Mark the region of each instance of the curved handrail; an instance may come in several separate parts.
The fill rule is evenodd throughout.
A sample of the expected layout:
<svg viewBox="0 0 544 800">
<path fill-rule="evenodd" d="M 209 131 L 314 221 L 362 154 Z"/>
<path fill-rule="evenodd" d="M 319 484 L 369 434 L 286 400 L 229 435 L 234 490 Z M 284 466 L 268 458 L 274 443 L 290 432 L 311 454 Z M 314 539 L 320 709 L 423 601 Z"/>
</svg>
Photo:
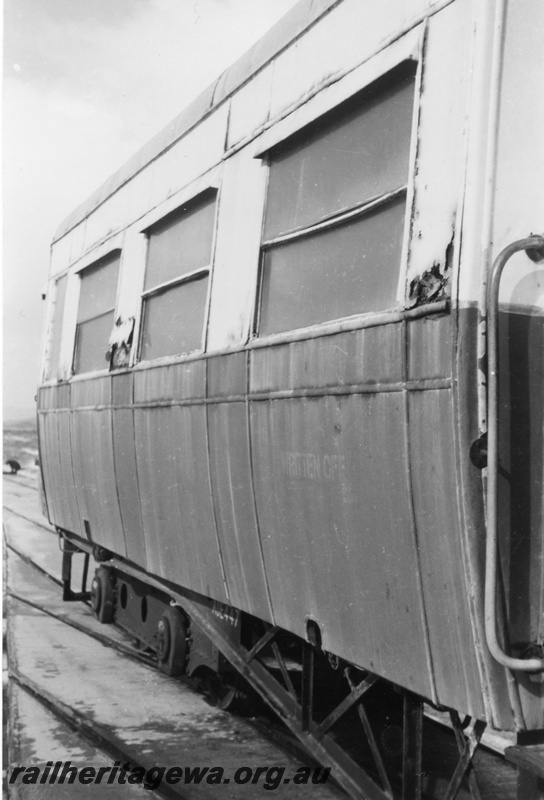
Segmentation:
<svg viewBox="0 0 544 800">
<path fill-rule="evenodd" d="M 534 261 L 544 260 L 544 237 L 535 235 L 514 242 L 503 249 L 494 261 L 490 271 L 487 287 L 487 311 L 488 381 L 487 505 L 486 561 L 485 578 L 485 628 L 487 644 L 492 655 L 499 663 L 512 670 L 531 672 L 544 671 L 544 659 L 534 658 L 525 659 L 508 656 L 503 650 L 497 639 L 496 618 L 497 572 L 497 513 L 499 464 L 498 459 L 498 328 L 499 289 L 503 270 L 510 258 L 517 252 L 524 251 Z"/>
</svg>

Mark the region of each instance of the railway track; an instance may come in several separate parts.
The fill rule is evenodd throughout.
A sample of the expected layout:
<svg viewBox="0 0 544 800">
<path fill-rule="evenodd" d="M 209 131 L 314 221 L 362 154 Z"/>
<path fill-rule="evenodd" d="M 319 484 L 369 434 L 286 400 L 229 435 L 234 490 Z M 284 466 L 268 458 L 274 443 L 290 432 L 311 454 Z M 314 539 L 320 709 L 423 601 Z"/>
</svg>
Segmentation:
<svg viewBox="0 0 544 800">
<path fill-rule="evenodd" d="M 134 758 L 126 759 L 122 750 L 114 747 L 107 737 L 101 736 L 94 725 L 80 715 L 74 714 L 73 709 L 60 703 L 54 698 L 48 698 L 37 686 L 18 675 L 12 673 L 10 677 L 10 687 L 7 700 L 10 709 L 17 707 L 18 723 L 24 722 L 25 730 L 38 724 L 41 730 L 49 731 L 52 740 L 69 740 L 71 745 L 64 750 L 63 758 L 53 761 L 48 756 L 44 756 L 53 768 L 48 769 L 50 777 L 57 762 L 63 765 L 57 771 L 58 778 L 62 776 L 62 767 L 67 764 L 80 770 L 92 765 L 97 769 L 111 769 L 112 765 L 129 763 L 132 769 L 145 769 L 144 765 L 136 762 Z M 24 742 L 18 741 L 16 746 L 18 755 L 17 764 L 27 767 L 38 766 L 44 772 L 44 760 L 34 760 L 35 751 L 24 746 Z M 8 785 L 7 797 L 19 800 L 35 797 L 36 786 L 15 783 Z M 83 800 L 96 796 L 96 786 L 69 785 L 70 796 Z M 179 798 L 180 794 L 170 791 L 165 787 L 155 791 L 146 791 L 146 796 L 153 798 Z M 56 797 L 58 791 L 65 788 L 54 784 L 40 786 L 40 798 Z M 125 786 L 123 795 L 128 798 L 142 798 L 142 786 Z M 105 785 L 100 787 L 105 796 L 115 797 L 119 787 Z M 11 759 L 8 777 L 13 774 L 15 763 Z"/>
<path fill-rule="evenodd" d="M 33 507 L 18 508 L 9 492 L 6 499 L 5 534 L 7 573 L 8 648 L 10 684 L 8 702 L 12 717 L 9 733 L 9 773 L 20 764 L 44 766 L 48 761 L 108 767 L 130 763 L 131 771 L 164 766 L 170 769 L 179 765 L 189 770 L 224 768 L 224 781 L 234 781 L 238 770 L 240 783 L 215 785 L 192 775 L 191 783 L 168 786 L 164 780 L 151 793 L 140 786 L 105 786 L 112 797 L 146 796 L 171 798 L 215 797 L 221 788 L 225 797 L 253 797 L 258 788 L 262 792 L 268 769 L 282 769 L 285 775 L 294 775 L 302 765 L 284 752 L 296 753 L 296 744 L 276 728 L 266 739 L 266 720 L 251 721 L 234 717 L 212 707 L 195 685 L 186 679 L 171 679 L 155 670 L 155 658 L 135 648 L 130 636 L 113 625 L 100 625 L 85 602 L 67 603 L 61 602 L 59 560 L 55 538 L 42 536 L 47 526 L 37 524 Z M 332 798 L 338 795 L 332 786 L 289 786 L 283 783 L 276 793 L 281 796 Z M 9 797 L 21 800 L 38 796 L 33 785 L 24 786 L 18 781 L 9 787 Z M 44 550 L 53 550 L 55 558 L 30 553 L 37 540 L 27 537 L 29 523 L 39 530 Z M 254 771 L 267 765 L 256 784 L 246 785 L 247 769 Z M 76 797 L 96 796 L 96 787 L 78 786 Z M 52 744 L 51 752 L 45 751 L 41 739 L 45 729 Z M 55 797 L 55 786 L 45 786 L 43 797 Z M 142 706 L 139 711 L 125 707 L 137 699 Z M 110 713 L 112 704 L 124 717 Z M 72 756 L 83 751 L 85 758 Z M 37 719 L 39 731 L 33 730 Z"/>
<path fill-rule="evenodd" d="M 129 635 L 115 626 L 98 624 L 86 603 L 63 603 L 61 599 L 60 560 L 55 539 L 42 534 L 55 532 L 40 520 L 36 488 L 28 485 L 21 494 L 21 481 L 7 480 L 5 544 L 8 564 L 7 588 L 8 594 L 10 669 L 12 684 L 10 706 L 41 705 L 41 714 L 51 715 L 67 734 L 81 738 L 96 750 L 93 759 L 111 764 L 118 761 L 147 769 L 157 764 L 177 764 L 188 736 L 196 735 L 199 745 L 191 751 L 193 765 L 215 760 L 225 759 L 231 766 L 249 759 L 245 752 L 249 740 L 260 743 L 271 767 L 280 759 L 287 770 L 286 751 L 299 760 L 302 756 L 300 746 L 270 714 L 251 721 L 235 718 L 212 708 L 188 679 L 171 679 L 155 671 L 155 657 L 138 649 Z M 159 704 L 165 711 L 154 715 L 155 732 L 150 730 L 142 737 L 148 746 L 153 739 L 155 746 L 134 747 L 134 725 L 156 711 L 151 702 L 136 720 L 132 711 L 128 714 L 130 724 L 112 724 L 112 718 L 97 699 L 104 690 L 103 676 L 116 673 L 116 682 L 107 689 L 115 697 L 120 690 L 118 675 L 123 672 L 130 677 L 131 691 L 123 695 L 125 704 L 152 685 Z M 487 740 L 489 746 L 480 748 L 475 760 L 483 800 L 506 800 L 515 797 L 515 769 L 501 756 L 502 742 Z M 453 736 L 442 717 L 426 720 L 426 744 L 437 764 L 441 763 L 446 773 L 455 762 L 457 750 Z M 46 631 L 49 650 L 67 652 L 75 642 L 85 656 L 75 656 L 65 688 L 59 688 L 59 674 L 50 681 L 39 675 L 39 665 L 44 668 L 44 643 L 38 634 Z M 154 791 L 161 797 L 201 797 L 214 786 L 171 787 L 162 785 Z M 200 718 L 194 731 L 184 727 L 176 734 L 171 715 L 186 713 L 185 704 L 193 721 L 198 717 L 195 707 L 200 709 Z M 305 798 L 304 788 L 312 790 L 308 796 L 330 798 L 340 794 L 329 784 L 325 786 L 297 787 L 296 798 Z M 225 797 L 253 797 L 251 786 L 226 787 Z M 439 774 L 427 787 L 433 796 L 439 796 L 448 781 Z M 59 660 L 50 654 L 45 660 L 45 672 L 60 671 Z M 395 729 L 392 725 L 385 745 L 395 754 Z M 294 788 L 283 784 L 275 790 L 278 796 L 290 797 Z M 343 736 L 357 738 L 360 731 L 344 729 Z M 10 763 L 19 762 L 18 753 L 10 752 Z M 77 678 L 78 670 L 88 678 L 89 685 Z M 35 551 L 37 530 L 42 546 L 39 552 Z M 27 794 L 11 794 L 17 799 L 33 796 L 29 789 Z M 28 630 L 38 639 L 29 644 Z M 459 797 L 471 797 L 470 792 L 463 789 Z M 86 668 L 86 658 L 91 660 L 92 671 Z M 225 746 L 228 739 L 230 748 L 226 755 Z M 13 485 L 19 496 L 9 491 Z"/>
</svg>

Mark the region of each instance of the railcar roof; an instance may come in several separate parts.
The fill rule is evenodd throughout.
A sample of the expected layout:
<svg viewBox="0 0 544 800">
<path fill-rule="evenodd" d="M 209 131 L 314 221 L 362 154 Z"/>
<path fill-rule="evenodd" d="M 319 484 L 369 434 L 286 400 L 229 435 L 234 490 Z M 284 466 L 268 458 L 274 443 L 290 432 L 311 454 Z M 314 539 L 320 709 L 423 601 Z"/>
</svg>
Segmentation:
<svg viewBox="0 0 544 800">
<path fill-rule="evenodd" d="M 60 239 L 146 166 L 171 146 L 215 108 L 223 102 L 332 7 L 339 4 L 342 0 L 301 0 L 297 4 L 242 56 L 224 72 L 168 125 L 138 151 L 97 190 L 65 219 L 56 231 L 53 241 Z"/>
</svg>

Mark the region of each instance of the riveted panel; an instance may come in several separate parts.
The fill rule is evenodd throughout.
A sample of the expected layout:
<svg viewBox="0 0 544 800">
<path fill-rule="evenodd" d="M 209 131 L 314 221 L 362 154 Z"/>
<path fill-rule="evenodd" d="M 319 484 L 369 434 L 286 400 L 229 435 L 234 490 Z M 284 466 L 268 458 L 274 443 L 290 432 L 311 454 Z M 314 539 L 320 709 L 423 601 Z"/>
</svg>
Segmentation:
<svg viewBox="0 0 544 800">
<path fill-rule="evenodd" d="M 247 408 L 245 403 L 228 403 L 208 406 L 211 474 L 217 524 L 231 604 L 271 622 L 271 612 L 255 511 L 252 483 L 247 422 Z"/>
<path fill-rule="evenodd" d="M 72 418 L 73 463 L 77 489 L 78 503 L 83 527 L 87 536 L 94 542 L 103 546 L 122 556 L 126 556 L 126 549 L 119 509 L 114 469 L 111 409 L 98 411 L 74 411 Z"/>
<path fill-rule="evenodd" d="M 132 404 L 133 390 L 133 373 L 125 373 L 115 374 L 112 375 L 112 404 L 114 408 L 120 405 Z"/>
<path fill-rule="evenodd" d="M 63 384 L 40 390 L 38 403 L 43 410 L 39 417 L 40 453 L 43 466 L 44 485 L 48 501 L 48 508 L 51 522 L 57 526 L 76 533 L 80 533 L 80 524 L 72 464 L 72 446 L 70 434 L 70 384 Z"/>
<path fill-rule="evenodd" d="M 146 569 L 147 565 L 141 508 L 141 502 L 137 471 L 135 445 L 134 412 L 130 409 L 115 409 L 113 413 L 113 429 L 114 463 L 117 492 L 128 558 Z"/>
<path fill-rule="evenodd" d="M 451 377 L 452 350 L 451 331 L 451 317 L 447 315 L 439 317 L 427 317 L 416 320 L 411 320 L 408 324 L 408 380 L 416 380 Z"/>
<path fill-rule="evenodd" d="M 64 529 L 79 532 L 79 524 L 71 462 L 71 446 L 69 434 L 69 395 L 70 387 L 66 385 L 40 388 L 38 395 L 38 406 L 41 412 L 38 418 L 38 431 L 40 443 L 40 455 L 50 520 L 53 524 Z M 61 413 L 58 408 L 64 408 L 63 419 L 59 424 Z"/>
<path fill-rule="evenodd" d="M 270 90 L 272 81 L 273 65 L 270 64 L 254 77 L 241 91 L 234 94 L 231 100 L 231 110 L 229 119 L 228 140 L 228 149 L 244 139 L 249 137 L 263 125 L 268 118 L 270 99 Z"/>
<path fill-rule="evenodd" d="M 251 403 L 251 428 L 258 516 L 276 623 L 304 637 L 306 617 L 312 616 L 322 628 L 323 647 L 428 697 L 432 693 L 408 480 L 404 401 L 402 392 L 339 397 L 304 398 Z"/>
<path fill-rule="evenodd" d="M 404 340 L 402 323 L 375 327 L 256 350 L 252 352 L 251 377 L 251 392 L 258 392 L 319 387 L 344 386 L 362 384 L 395 383 L 404 380 Z"/>
<path fill-rule="evenodd" d="M 39 410 L 53 409 L 58 408 L 59 402 L 59 385 L 54 385 L 52 386 L 40 387 L 38 394 L 38 400 L 37 404 Z"/>
<path fill-rule="evenodd" d="M 134 403 L 150 403 L 163 401 L 201 398 L 205 398 L 205 361 L 200 359 L 135 371 L 134 376 Z"/>
<path fill-rule="evenodd" d="M 58 440 L 60 471 L 60 498 L 61 504 L 59 509 L 60 517 L 63 521 L 61 527 L 76 533 L 81 533 L 81 524 L 78 511 L 77 486 L 74 479 L 73 462 L 73 443 L 71 437 L 71 412 L 67 410 L 57 412 Z"/>
<path fill-rule="evenodd" d="M 71 404 L 73 408 L 104 406 L 110 406 L 112 398 L 111 376 L 107 375 L 102 377 L 83 381 L 75 381 L 71 384 L 72 392 L 72 399 Z"/>
<path fill-rule="evenodd" d="M 453 409 L 451 390 L 412 392 L 409 399 L 410 463 L 423 589 L 429 626 L 429 633 L 439 702 L 480 718 L 484 712 L 475 645 L 470 616 L 468 587 L 466 583 L 457 493 L 452 489 L 456 484 L 453 432 Z"/>
<path fill-rule="evenodd" d="M 214 520 L 208 468 L 205 406 L 182 407 L 175 406 L 165 408 L 135 409 L 136 453 L 145 541 L 149 569 L 167 579 L 198 592 L 222 601 L 227 601 Z"/>
<path fill-rule="evenodd" d="M 208 398 L 215 398 L 245 395 L 247 390 L 247 360 L 248 356 L 247 352 L 241 352 L 230 355 L 217 357 L 208 359 L 207 363 L 208 373 Z"/>
<path fill-rule="evenodd" d="M 111 398 L 111 375 L 95 379 L 73 382 L 71 431 L 73 467 L 77 490 L 77 496 L 83 534 L 95 542 L 122 556 L 126 556 L 126 548 L 119 506 L 114 465 Z"/>
<path fill-rule="evenodd" d="M 377 52 L 387 43 L 409 28 L 418 14 L 425 11 L 426 0 L 408 3 L 403 0 L 391 0 L 380 7 L 380 13 L 376 15 L 373 4 L 364 0 L 345 0 L 329 12 L 292 45 L 275 59 L 269 115 L 272 120 L 294 106 L 317 88 L 335 80 Z"/>
<path fill-rule="evenodd" d="M 229 104 L 225 103 L 199 124 L 198 128 L 189 131 L 151 164 L 152 180 L 150 206 L 154 207 L 188 184 L 220 161 L 223 154 L 226 140 Z"/>
<path fill-rule="evenodd" d="M 141 509 L 141 503 L 136 462 L 134 418 L 134 410 L 127 406 L 131 404 L 133 375 L 130 373 L 113 376 L 112 380 L 113 410 L 112 408 L 114 463 L 118 498 L 128 558 L 146 569 L 147 565 Z M 121 409 L 116 406 L 126 406 Z"/>
<path fill-rule="evenodd" d="M 63 517 L 63 505 L 61 495 L 61 471 L 58 444 L 58 432 L 57 415 L 53 413 L 40 413 L 39 418 L 39 428 L 40 454 L 43 478 L 48 507 L 50 522 L 63 528 L 68 520 Z M 44 393 L 40 391 L 40 403 L 46 403 L 52 401 L 52 392 Z"/>
</svg>

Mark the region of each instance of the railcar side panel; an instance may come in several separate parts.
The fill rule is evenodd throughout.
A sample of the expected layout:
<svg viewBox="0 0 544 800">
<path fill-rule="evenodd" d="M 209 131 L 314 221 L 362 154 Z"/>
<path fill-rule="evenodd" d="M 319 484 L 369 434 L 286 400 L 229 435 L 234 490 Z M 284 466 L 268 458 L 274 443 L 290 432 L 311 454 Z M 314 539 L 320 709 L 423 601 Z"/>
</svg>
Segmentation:
<svg viewBox="0 0 544 800">
<path fill-rule="evenodd" d="M 192 581 L 199 580 L 199 572 L 194 570 L 195 566 L 190 544 L 183 535 L 183 522 L 180 508 L 173 460 L 179 455 L 178 448 L 173 445 L 173 409 L 137 409 L 134 413 L 136 455 L 145 545 L 148 567 L 152 573 L 163 574 L 165 570 L 171 580 L 175 570 L 177 580 L 183 585 L 190 585 Z"/>
<path fill-rule="evenodd" d="M 97 379 L 73 382 L 71 400 L 72 406 L 71 425 L 73 470 L 76 482 L 76 493 L 83 531 L 90 540 L 114 552 L 128 555 L 119 508 L 113 454 L 112 411 L 112 378 L 108 376 Z"/>
<path fill-rule="evenodd" d="M 206 119 L 167 150 L 160 158 L 155 160 L 149 167 L 153 175 L 149 208 L 153 208 L 198 177 L 214 165 L 221 162 L 226 140 L 229 109 L 229 102 L 225 102 Z"/>
<path fill-rule="evenodd" d="M 405 377 L 405 349 L 403 324 L 399 322 L 385 326 L 379 325 L 333 335 L 255 349 L 251 352 L 250 395 L 266 392 L 321 389 L 332 387 L 367 385 L 371 387 L 399 384 Z"/>
<path fill-rule="evenodd" d="M 236 607 L 244 609 L 268 621 L 273 621 L 255 511 L 254 499 L 252 490 L 246 402 L 211 405 L 208 409 L 208 419 L 210 442 L 210 462 L 213 492 L 218 531 L 231 603 Z"/>
<path fill-rule="evenodd" d="M 467 602 L 471 608 L 474 627 L 474 639 L 477 649 L 482 687 L 482 698 L 486 711 L 486 717 L 497 727 L 512 727 L 512 712 L 505 681 L 505 670 L 491 656 L 485 648 L 483 578 L 485 567 L 485 514 L 481 467 L 477 467 L 470 457 L 470 446 L 479 438 L 479 425 L 477 399 L 477 379 L 479 368 L 477 348 L 478 328 L 478 310 L 475 304 L 472 308 L 457 310 L 454 356 L 454 379 L 452 389 L 455 437 L 457 441 L 456 458 L 458 480 L 457 489 L 460 515 L 459 528 L 465 557 L 467 590 L 466 594 Z"/>
<path fill-rule="evenodd" d="M 251 429 L 258 515 L 276 622 L 304 636 L 306 616 L 312 616 L 321 626 L 325 647 L 337 653 L 339 647 L 349 649 L 351 659 L 377 671 L 385 670 L 390 680 L 407 680 L 400 675 L 405 669 L 414 690 L 433 696 L 410 500 L 403 391 L 405 372 L 403 323 L 397 323 L 262 349 L 252 352 L 251 383 Z M 412 661 L 401 664 L 400 653 L 407 639 L 414 643 Z M 273 395 L 277 392 L 298 392 L 311 396 L 287 399 Z M 381 619 L 379 628 L 375 625 L 376 613 Z"/>
<path fill-rule="evenodd" d="M 70 259 L 72 232 L 55 242 L 51 250 L 50 277 L 52 277 L 58 274 L 67 268 L 71 263 Z M 84 224 L 86 228 L 86 220 Z"/>
<path fill-rule="evenodd" d="M 69 239 L 70 243 L 70 262 L 73 263 L 77 262 L 85 253 L 85 235 L 86 221 L 84 221 L 74 227 L 70 233 Z"/>
<path fill-rule="evenodd" d="M 208 460 L 205 396 L 205 360 L 156 368 L 135 373 L 135 422 L 137 462 L 146 547 L 150 569 L 167 579 L 224 602 L 229 601 L 226 592 L 212 504 Z"/>
<path fill-rule="evenodd" d="M 113 407 L 112 412 L 114 465 L 120 512 L 127 548 L 127 557 L 144 568 L 148 568 L 141 508 L 141 501 L 136 461 L 134 411 L 132 406 L 133 384 L 133 374 L 129 374 L 114 376 L 112 385 Z"/>
<path fill-rule="evenodd" d="M 58 479 L 60 483 L 60 495 L 62 506 L 61 516 L 67 523 L 67 529 L 73 529 L 81 531 L 81 523 L 79 515 L 76 491 L 75 477 L 73 469 L 70 402 L 72 391 L 71 386 L 58 386 L 57 395 L 58 404 L 55 412 L 57 417 L 57 428 L 60 469 Z"/>
<path fill-rule="evenodd" d="M 455 471 L 451 390 L 444 389 L 409 393 L 409 427 L 411 476 L 423 588 L 437 691 L 440 701 L 475 716 L 481 717 L 484 713 L 480 684 L 478 664 L 472 632 L 466 582 L 464 578 L 464 557 L 458 523 L 458 501 L 456 491 L 444 488 L 453 486 Z"/>
<path fill-rule="evenodd" d="M 57 411 L 57 428 L 60 468 L 61 496 L 64 509 L 62 515 L 66 520 L 71 529 L 74 527 L 80 528 L 77 517 L 78 505 L 76 496 L 75 479 L 73 468 L 71 432 L 71 418 L 69 409 L 64 409 Z"/>
<path fill-rule="evenodd" d="M 427 11 L 427 0 L 417 0 L 408 4 L 402 0 L 391 0 L 386 4 L 380 4 L 379 14 L 373 12 L 370 4 L 356 0 L 345 0 L 333 9 L 276 59 L 274 67 L 270 105 L 270 119 L 277 119 L 318 88 L 332 82 L 380 50 L 387 44 L 412 27 L 419 17 Z"/>
<path fill-rule="evenodd" d="M 135 416 L 137 459 L 148 563 L 151 571 L 197 592 L 224 602 L 228 601 L 225 589 L 212 509 L 206 449 L 206 427 L 204 406 L 172 407 L 172 408 L 137 410 Z"/>
<path fill-rule="evenodd" d="M 62 451 L 61 440 L 59 432 L 59 420 L 60 414 L 57 410 L 59 406 L 68 408 L 70 386 L 59 387 L 41 388 L 39 394 L 40 426 L 39 430 L 40 442 L 40 453 L 42 454 L 44 485 L 48 500 L 48 507 L 51 523 L 80 534 L 80 526 L 79 515 L 75 499 L 74 482 L 71 473 L 71 465 L 66 463 L 67 456 L 71 460 L 71 451 Z M 61 426 L 64 434 L 65 425 Z M 66 475 L 67 483 L 63 480 Z"/>
<path fill-rule="evenodd" d="M 56 415 L 51 413 L 46 413 L 41 406 L 45 392 L 41 390 L 38 392 L 39 414 L 38 434 L 39 440 L 39 450 L 42 455 L 40 463 L 44 492 L 47 499 L 47 505 L 49 521 L 53 523 L 57 518 L 58 496 L 58 476 L 60 476 L 60 462 L 58 450 L 58 444 L 54 447 L 53 442 L 58 442 L 58 429 Z"/>
<path fill-rule="evenodd" d="M 456 485 L 453 400 L 451 390 L 447 385 L 452 373 L 452 317 L 448 314 L 440 317 L 428 317 L 408 322 L 408 378 L 412 381 L 443 381 L 443 388 L 410 392 L 408 402 L 410 469 L 423 588 L 437 691 L 440 701 L 481 717 L 484 711 L 475 646 L 473 637 L 461 534 L 457 492 L 444 489 Z"/>
<path fill-rule="evenodd" d="M 407 348 L 408 352 L 407 367 L 407 374 L 408 380 L 413 381 L 440 379 L 445 380 L 451 378 L 452 370 L 452 326 L 451 317 L 449 313 L 440 316 L 426 317 L 410 321 L 407 326 Z"/>
<path fill-rule="evenodd" d="M 344 653 L 348 659 L 426 696 L 433 696 L 417 560 L 410 511 L 403 392 L 390 392 L 252 402 L 252 435 L 254 459 L 257 508 L 276 623 L 304 637 L 307 617 L 319 623 L 325 649 Z"/>
<path fill-rule="evenodd" d="M 207 408 L 211 485 L 218 533 L 231 605 L 247 610 L 264 619 L 272 622 L 272 614 L 255 511 L 250 459 L 247 402 L 247 352 L 240 352 L 232 355 L 208 359 L 208 396 L 211 401 Z"/>
<path fill-rule="evenodd" d="M 243 92 L 237 92 L 232 96 L 228 132 L 227 150 L 234 147 L 260 130 L 265 124 L 269 118 L 271 89 L 274 67 L 271 63 L 255 76 Z"/>
<path fill-rule="evenodd" d="M 244 350 L 227 355 L 214 357 L 206 359 L 207 379 L 207 396 L 209 400 L 218 399 L 228 400 L 245 398 L 247 393 L 248 377 L 248 354 Z"/>
</svg>

